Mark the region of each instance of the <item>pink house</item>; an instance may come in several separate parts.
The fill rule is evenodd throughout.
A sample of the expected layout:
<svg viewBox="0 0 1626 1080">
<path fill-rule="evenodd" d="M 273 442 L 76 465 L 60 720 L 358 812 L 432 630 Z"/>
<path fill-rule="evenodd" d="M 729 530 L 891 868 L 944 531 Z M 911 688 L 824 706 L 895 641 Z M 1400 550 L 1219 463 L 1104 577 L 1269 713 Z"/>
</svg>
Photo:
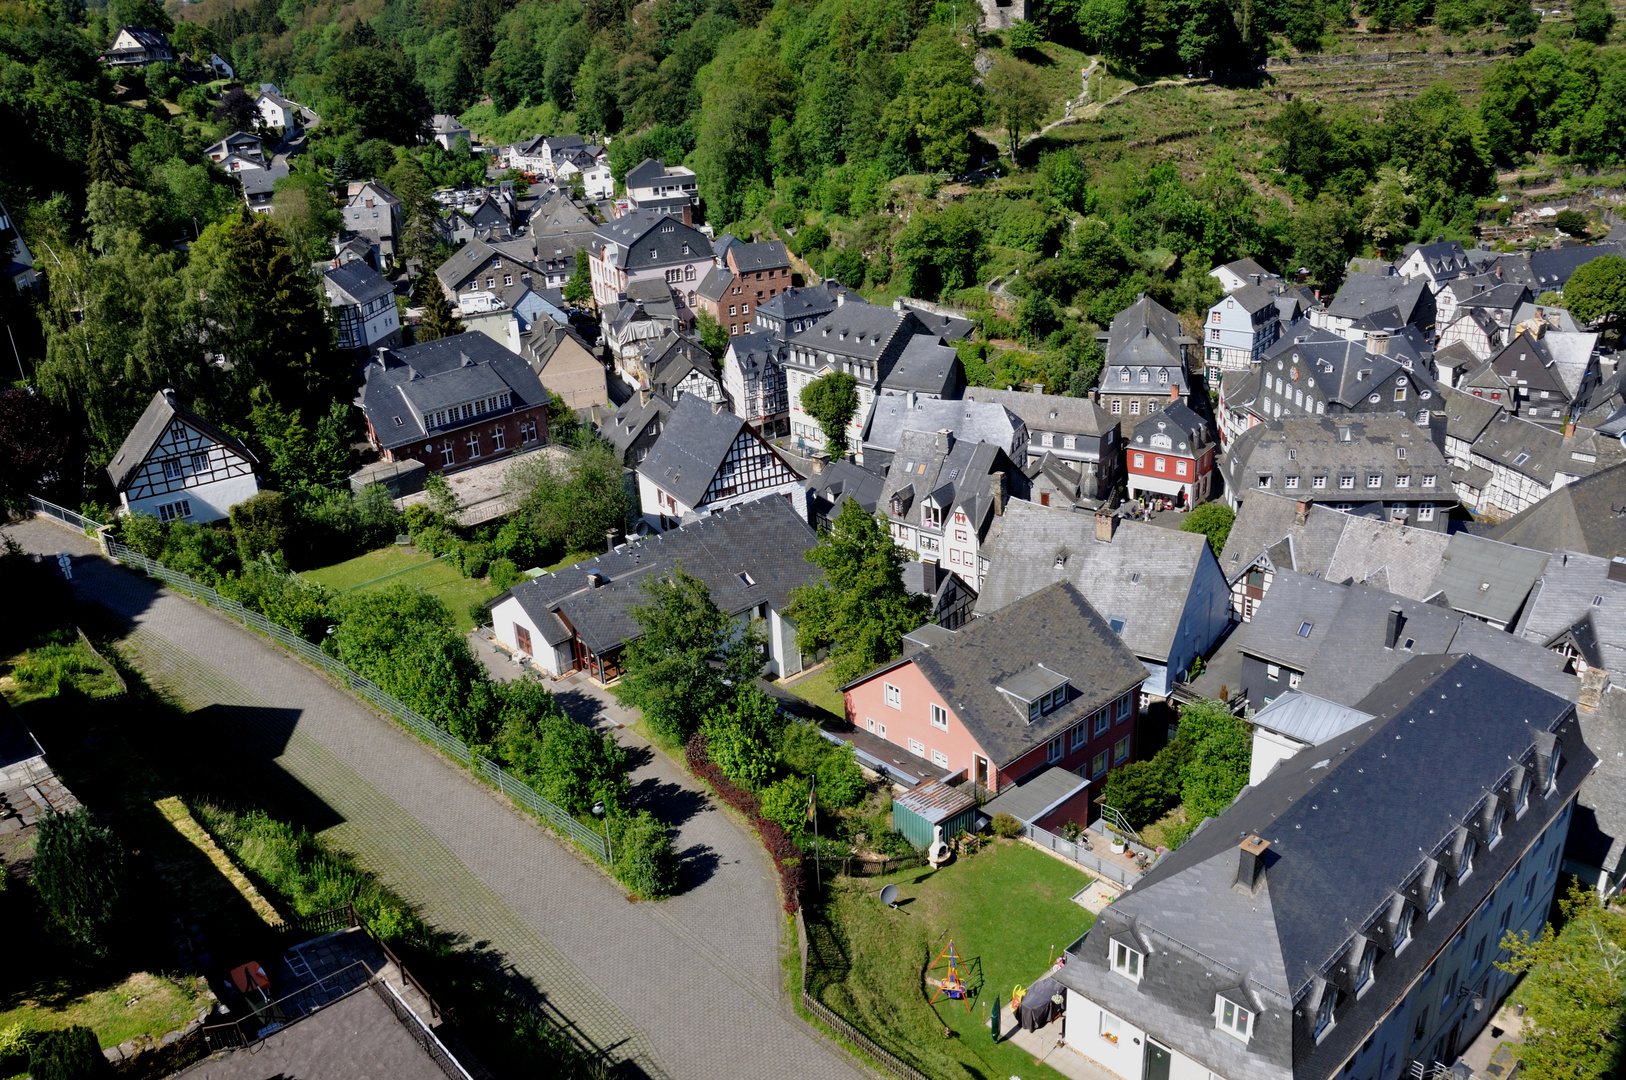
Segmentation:
<svg viewBox="0 0 1626 1080">
<path fill-rule="evenodd" d="M 949 777 L 964 776 L 991 794 L 1052 765 L 1070 770 L 1090 781 L 1092 797 L 1109 770 L 1133 760 L 1138 692 L 1147 670 L 1075 587 L 1063 581 L 953 631 L 930 625 L 910 635 L 911 652 L 843 686 L 847 720 L 858 730 L 897 745 Z"/>
</svg>

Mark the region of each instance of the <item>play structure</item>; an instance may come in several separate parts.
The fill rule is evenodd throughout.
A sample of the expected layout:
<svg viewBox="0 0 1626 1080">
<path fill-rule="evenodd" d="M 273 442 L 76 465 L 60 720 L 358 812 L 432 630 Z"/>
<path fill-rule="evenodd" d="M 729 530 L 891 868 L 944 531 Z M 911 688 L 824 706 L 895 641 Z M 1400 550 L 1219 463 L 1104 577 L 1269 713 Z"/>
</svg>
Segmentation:
<svg viewBox="0 0 1626 1080">
<path fill-rule="evenodd" d="M 950 939 L 947 945 L 928 969 L 928 975 L 947 959 L 947 971 L 945 976 L 939 980 L 934 980 L 938 988 L 930 1001 L 934 1003 L 945 994 L 949 999 L 963 1001 L 968 1012 L 971 1008 L 970 996 L 961 971 L 962 963 L 955 949 L 954 941 Z"/>
</svg>

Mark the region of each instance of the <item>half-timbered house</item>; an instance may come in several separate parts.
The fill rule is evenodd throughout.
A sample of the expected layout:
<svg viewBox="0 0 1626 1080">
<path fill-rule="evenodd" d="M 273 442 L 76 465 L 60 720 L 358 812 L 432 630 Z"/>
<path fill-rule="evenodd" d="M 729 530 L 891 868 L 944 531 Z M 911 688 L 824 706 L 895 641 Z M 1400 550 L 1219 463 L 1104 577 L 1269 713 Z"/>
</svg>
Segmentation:
<svg viewBox="0 0 1626 1080">
<path fill-rule="evenodd" d="M 638 468 L 638 481 L 643 517 L 650 526 L 663 532 L 733 505 L 779 495 L 789 500 L 804 521 L 807 514 L 805 484 L 773 447 L 739 417 L 692 393 L 678 399 L 660 436 Z"/>
<path fill-rule="evenodd" d="M 232 507 L 259 492 L 254 470 L 258 460 L 243 443 L 177 403 L 172 389 L 157 392 L 107 468 L 124 513 L 147 513 L 163 521 L 184 520 L 199 523 L 227 518 Z"/>
</svg>

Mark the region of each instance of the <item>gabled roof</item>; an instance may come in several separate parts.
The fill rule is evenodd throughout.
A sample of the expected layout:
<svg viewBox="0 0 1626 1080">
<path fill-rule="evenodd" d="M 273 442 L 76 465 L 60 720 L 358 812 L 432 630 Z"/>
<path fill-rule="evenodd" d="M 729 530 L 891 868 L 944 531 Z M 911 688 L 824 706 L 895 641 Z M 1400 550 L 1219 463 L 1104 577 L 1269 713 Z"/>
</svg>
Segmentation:
<svg viewBox="0 0 1626 1080">
<path fill-rule="evenodd" d="M 628 171 L 622 180 L 626 188 L 653 186 L 669 175 L 666 165 L 662 159 L 646 158 Z M 682 170 L 689 175 L 694 175 L 687 170 Z"/>
<path fill-rule="evenodd" d="M 1503 412 L 1483 433 L 1473 445 L 1472 453 L 1540 482 L 1550 488 L 1560 472 L 1570 475 L 1586 475 L 1622 462 L 1622 447 L 1618 440 L 1599 436 L 1593 431 L 1580 427 L 1572 438 L 1566 439 L 1560 430 L 1530 422 Z"/>
<path fill-rule="evenodd" d="M 1488 399 L 1474 396 L 1446 386 L 1442 383 L 1436 387 L 1446 413 L 1446 435 L 1470 444 L 1474 443 L 1503 410 L 1501 405 Z"/>
<path fill-rule="evenodd" d="M 1025 422 L 1030 431 L 1043 431 L 1098 437 L 1119 426 L 1118 420 L 1112 417 L 1108 410 L 1090 399 L 1012 390 L 999 390 L 980 387 L 967 387 L 963 394 L 963 400 L 999 404 Z"/>
<path fill-rule="evenodd" d="M 285 164 L 272 164 L 262 169 L 246 169 L 234 174 L 241 184 L 246 195 L 251 196 L 267 196 L 273 194 L 276 182 L 291 175 L 288 168 Z"/>
<path fill-rule="evenodd" d="M 344 305 L 364 305 L 384 296 L 393 295 L 393 286 L 365 262 L 356 260 L 327 271 L 324 276 L 324 284 L 330 303 L 335 306 Z"/>
<path fill-rule="evenodd" d="M 651 386 L 669 391 L 676 389 L 691 373 L 697 373 L 713 383 L 721 383 L 716 363 L 701 342 L 687 334 L 668 331 L 659 338 L 643 341 L 641 350 Z"/>
<path fill-rule="evenodd" d="M 953 431 L 956 441 L 971 443 L 983 442 L 1010 450 L 1021 441 L 1018 437 L 1023 428 L 1022 421 L 1000 405 L 971 399 L 959 400 L 916 397 L 911 406 L 909 397 L 899 394 L 883 394 L 875 399 L 864 437 L 864 447 L 882 450 L 895 450 L 906 432 L 924 432 L 929 434 L 944 430 Z"/>
<path fill-rule="evenodd" d="M 258 463 L 256 457 L 242 442 L 174 400 L 173 393 L 160 392 L 155 394 L 107 467 L 107 471 L 115 489 L 122 491 L 176 419 L 222 445 L 252 463 Z"/>
<path fill-rule="evenodd" d="M 744 420 L 694 394 L 684 394 L 676 403 L 658 439 L 643 462 L 636 467 L 640 473 L 690 507 L 698 505 L 722 466 L 726 455 L 746 426 Z"/>
<path fill-rule="evenodd" d="M 1328 314 L 1337 317 L 1355 319 L 1387 309 L 1395 309 L 1399 314 L 1399 326 L 1410 321 L 1426 297 L 1430 297 L 1428 282 L 1420 277 L 1407 281 L 1396 276 L 1355 273 L 1349 275 L 1327 308 Z"/>
<path fill-rule="evenodd" d="M 1167 663 L 1186 615 L 1190 595 L 1203 561 L 1214 562 L 1205 536 L 1121 519 L 1110 542 L 1097 541 L 1095 516 L 1065 508 L 1045 507 L 1023 500 L 1011 500 L 983 550 L 990 564 L 977 605 L 978 616 L 1002 610 L 1053 582 L 1070 581 L 1109 620 L 1123 623 L 1118 635 L 1139 658 Z"/>
<path fill-rule="evenodd" d="M 742 274 L 761 270 L 787 268 L 791 265 L 783 242 L 777 240 L 748 243 L 736 240 L 723 254 L 734 263 Z"/>
<path fill-rule="evenodd" d="M 864 302 L 852 296 L 841 294 L 829 313 L 816 324 L 790 336 L 790 344 L 821 353 L 832 353 L 877 363 L 900 333 L 912 333 L 915 324 L 912 314 Z M 886 372 L 876 372 L 880 376 L 885 377 Z"/>
<path fill-rule="evenodd" d="M 166 50 L 171 48 L 169 40 L 163 32 L 153 27 L 133 25 L 120 26 L 114 37 L 115 41 L 120 33 L 127 33 L 139 43 L 145 50 Z"/>
<path fill-rule="evenodd" d="M 1443 595 L 1453 609 L 1507 626 L 1511 625 L 1545 568 L 1549 557 L 1547 553 L 1502 543 L 1464 531 L 1451 536 L 1442 558 L 1439 573 L 1431 588 L 1431 593 Z"/>
<path fill-rule="evenodd" d="M 1552 553 L 1515 629 L 1520 637 L 1548 648 L 1564 632 L 1584 626 L 1575 636 L 1591 639 L 1594 655 L 1587 661 L 1615 673 L 1626 671 L 1626 559 L 1613 559 L 1562 550 Z"/>
<path fill-rule="evenodd" d="M 654 423 L 664 424 L 674 407 L 672 402 L 659 393 L 651 393 L 649 401 L 644 403 L 640 396 L 635 396 L 615 410 L 600 427 L 600 434 L 614 446 L 618 454 L 624 457 L 631 445 Z"/>
<path fill-rule="evenodd" d="M 1372 719 L 1372 714 L 1296 690 L 1288 690 L 1249 718 L 1253 724 L 1310 746 L 1315 746 L 1337 737 Z"/>
<path fill-rule="evenodd" d="M 637 210 L 598 226 L 588 246 L 595 255 L 600 255 L 609 247 L 615 247 L 619 267 L 629 273 L 676 263 L 707 258 L 712 246 L 704 235 L 674 216 Z M 682 250 L 686 243 L 689 249 L 687 254 Z"/>
<path fill-rule="evenodd" d="M 857 501 L 862 508 L 871 513 L 877 512 L 886 477 L 844 457 L 825 464 L 821 471 L 813 471 L 806 478 L 809 505 L 822 501 L 830 505 L 829 516 L 833 518 L 842 501 L 849 499 Z"/>
<path fill-rule="evenodd" d="M 485 240 L 472 239 L 446 259 L 435 271 L 436 278 L 449 293 L 455 294 L 458 285 L 487 263 L 496 252 Z"/>
<path fill-rule="evenodd" d="M 1563 487 L 1498 526 L 1491 534 L 1494 539 L 1544 551 L 1571 550 L 1605 558 L 1626 555 L 1626 464 L 1608 468 Z"/>
<path fill-rule="evenodd" d="M 766 498 L 739 504 L 674 529 L 624 544 L 614 551 L 523 583 L 493 601 L 494 605 L 512 596 L 541 628 L 561 613 L 585 644 L 598 653 L 613 650 L 642 633 L 631 609 L 647 602 L 644 584 L 679 567 L 705 584 L 713 601 L 724 612 L 734 617 L 763 603 L 778 611 L 786 606 L 792 589 L 815 581 L 820 571 L 803 557 L 816 541 L 814 531 L 799 518 L 786 499 Z"/>
<path fill-rule="evenodd" d="M 1414 254 L 1420 254 L 1432 274 L 1456 273 L 1466 270 L 1469 264 L 1466 254 L 1460 242 L 1443 240 L 1427 243 L 1405 245 L 1404 254 L 1407 260 Z"/>
<path fill-rule="evenodd" d="M 878 508 L 891 521 L 918 525 L 923 517 L 922 507 L 929 498 L 943 509 L 964 512 L 972 529 L 980 533 L 992 517 L 996 501 L 991 490 L 993 473 L 1003 472 L 1007 484 L 1019 471 L 1002 446 L 928 431 L 905 431 L 899 438 Z"/>
<path fill-rule="evenodd" d="M 1498 279 L 1496 283 L 1481 291 L 1473 292 L 1459 299 L 1458 307 L 1481 308 L 1508 312 L 1509 316 L 1523 304 L 1533 299 L 1527 286 L 1519 282 L 1505 281 Z"/>
<path fill-rule="evenodd" d="M 975 328 L 975 324 L 971 319 L 926 308 L 917 303 L 910 303 L 900 298 L 893 301 L 894 309 L 911 311 L 927 332 L 948 342 L 954 342 L 968 337 Z"/>
<path fill-rule="evenodd" d="M 1108 368 L 1124 365 L 1131 367 L 1166 367 L 1182 369 L 1181 385 L 1184 390 L 1181 338 L 1185 337 L 1177 316 L 1151 298 L 1142 296 L 1133 304 L 1116 315 L 1109 328 L 1105 352 L 1104 367 Z M 1106 371 L 1102 370 L 1103 389 L 1106 384 Z"/>
<path fill-rule="evenodd" d="M 832 279 L 818 285 L 806 287 L 790 287 L 757 307 L 758 313 L 786 323 L 795 320 L 820 319 L 836 309 L 836 296 L 849 291 L 836 280 Z"/>
<path fill-rule="evenodd" d="M 910 338 L 881 383 L 883 391 L 896 394 L 912 391 L 946 397 L 956 396 L 964 382 L 963 367 L 956 350 L 943 344 L 937 336 L 930 334 L 917 334 Z"/>
<path fill-rule="evenodd" d="M 1576 245 L 1530 252 L 1528 262 L 1531 288 L 1538 294 L 1551 290 L 1562 290 L 1569 279 L 1579 267 L 1597 258 L 1609 255 L 1620 256 L 1626 249 L 1620 244 L 1598 243 L 1589 245 Z"/>
<path fill-rule="evenodd" d="M 1276 298 L 1274 294 L 1258 285 L 1250 283 L 1236 290 L 1219 303 L 1230 301 L 1251 314 L 1275 306 Z"/>
<path fill-rule="evenodd" d="M 1252 281 L 1256 276 L 1262 279 L 1274 278 L 1278 276 L 1265 268 L 1253 258 L 1242 258 L 1225 264 L 1210 271 L 1210 276 L 1216 276 L 1220 269 L 1228 270 L 1245 281 Z"/>
<path fill-rule="evenodd" d="M 364 383 L 358 400 L 380 444 L 389 450 L 425 439 L 428 434 L 416 415 L 508 391 L 514 410 L 546 403 L 550 398 L 526 360 L 481 332 L 465 332 L 404 348 L 382 352 L 383 363 L 371 362 L 364 369 Z M 446 429 L 453 430 L 481 421 L 472 420 Z"/>
<path fill-rule="evenodd" d="M 1291 497 L 1261 491 L 1251 494 L 1240 509 L 1219 559 L 1228 581 L 1234 582 L 1246 572 L 1261 555 L 1268 555 L 1273 568 L 1336 582 L 1370 583 L 1414 600 L 1425 600 L 1437 575 L 1441 557 L 1449 540 L 1445 534 L 1380 519 L 1354 516 L 1311 502 L 1304 525 L 1297 524 L 1298 501 Z M 1381 572 L 1382 581 L 1370 580 Z"/>
<path fill-rule="evenodd" d="M 860 685 L 904 663 L 912 663 L 998 767 L 1002 767 L 1135 688 L 1146 678 L 1146 670 L 1073 584 L 1062 582 L 1045 587 L 997 612 L 974 620 L 952 635 L 856 679 L 847 686 Z M 1070 701 L 1029 723 L 1026 707 L 1020 708 L 1000 690 L 1040 665 L 1071 683 Z"/>
<path fill-rule="evenodd" d="M 1208 422 L 1180 402 L 1172 402 L 1161 410 L 1143 419 L 1134 429 L 1130 442 L 1137 446 L 1146 446 L 1152 437 L 1159 434 L 1168 434 L 1174 441 L 1174 450 L 1195 455 L 1213 440 L 1208 437 Z"/>
</svg>

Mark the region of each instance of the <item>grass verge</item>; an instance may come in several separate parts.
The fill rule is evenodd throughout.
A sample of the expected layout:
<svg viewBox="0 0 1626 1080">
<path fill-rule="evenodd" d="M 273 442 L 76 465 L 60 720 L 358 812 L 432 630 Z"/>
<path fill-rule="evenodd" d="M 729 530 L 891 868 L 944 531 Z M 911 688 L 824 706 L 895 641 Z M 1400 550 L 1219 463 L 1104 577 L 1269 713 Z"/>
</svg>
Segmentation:
<svg viewBox="0 0 1626 1080">
<path fill-rule="evenodd" d="M 879 1044 L 932 1077 L 951 1078 L 1060 1076 L 1008 1041 L 992 1043 L 988 1015 L 996 995 L 1004 1006 L 1015 984 L 1029 985 L 1047 971 L 1052 958 L 1091 926 L 1094 916 L 1070 900 L 1090 879 L 1083 873 L 1018 842 L 1002 841 L 939 870 L 915 869 L 880 878 L 834 880 L 821 901 L 805 911 L 809 937 L 809 992 Z M 943 966 L 927 970 L 951 938 L 963 961 L 966 981 L 973 992 L 970 1009 L 944 998 L 932 1004 L 925 978 L 942 976 Z M 886 883 L 899 885 L 901 909 L 892 912 L 874 897 Z"/>
<path fill-rule="evenodd" d="M 114 1046 L 140 1035 L 158 1036 L 181 1028 L 197 1013 L 211 1004 L 198 987 L 196 979 L 174 977 L 140 971 L 110 985 L 64 997 L 25 998 L 0 1011 L 0 1030 L 16 1025 L 30 1031 L 56 1030 L 75 1025 L 91 1028 L 103 1048 Z"/>
<path fill-rule="evenodd" d="M 844 697 L 831 669 L 826 666 L 810 674 L 779 684 L 786 690 L 829 712 L 838 720 L 845 717 Z"/>
<path fill-rule="evenodd" d="M 465 632 L 473 628 L 474 623 L 469 610 L 472 605 L 489 599 L 498 592 L 484 579 L 463 578 L 454 562 L 400 547 L 390 546 L 330 566 L 304 572 L 301 576 L 335 591 L 342 593 L 401 583 L 416 585 L 437 596 L 447 605 L 459 629 Z"/>
</svg>

